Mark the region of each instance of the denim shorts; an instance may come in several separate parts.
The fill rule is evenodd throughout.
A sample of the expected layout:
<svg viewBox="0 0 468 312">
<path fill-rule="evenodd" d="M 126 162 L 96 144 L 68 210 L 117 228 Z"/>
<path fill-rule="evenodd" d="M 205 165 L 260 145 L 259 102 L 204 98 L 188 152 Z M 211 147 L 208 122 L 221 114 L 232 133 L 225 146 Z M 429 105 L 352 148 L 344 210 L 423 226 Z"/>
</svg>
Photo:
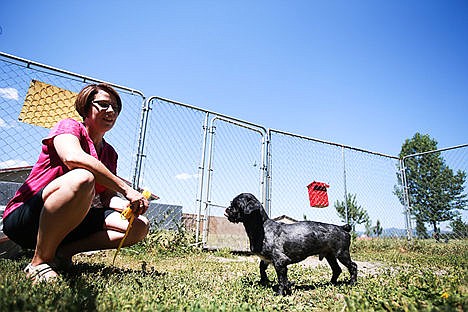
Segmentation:
<svg viewBox="0 0 468 312">
<path fill-rule="evenodd" d="M 3 231 L 10 239 L 25 249 L 36 249 L 37 237 L 40 217 L 44 204 L 42 197 L 42 189 L 30 199 L 10 213 L 3 221 Z M 104 222 L 106 217 L 115 211 L 111 209 L 94 208 L 92 206 L 82 222 L 65 237 L 61 244 L 79 240 L 97 232 L 104 230 Z"/>
</svg>

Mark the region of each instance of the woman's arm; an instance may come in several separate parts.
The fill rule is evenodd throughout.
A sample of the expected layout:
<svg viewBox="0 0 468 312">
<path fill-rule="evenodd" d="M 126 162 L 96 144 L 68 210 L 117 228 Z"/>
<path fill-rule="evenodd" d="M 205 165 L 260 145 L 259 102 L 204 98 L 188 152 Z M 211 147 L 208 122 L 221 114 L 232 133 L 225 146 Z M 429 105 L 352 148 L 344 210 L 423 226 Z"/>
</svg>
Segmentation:
<svg viewBox="0 0 468 312">
<path fill-rule="evenodd" d="M 60 134 L 53 138 L 53 143 L 59 157 L 70 170 L 78 168 L 82 168 L 91 171 L 95 177 L 96 182 L 108 188 L 109 189 L 122 194 L 130 201 L 133 211 L 139 214 L 143 214 L 148 209 L 148 201 L 143 197 L 141 193 L 133 189 L 124 181 L 115 175 L 102 164 L 99 160 L 88 154 L 83 150 L 77 137 L 71 134 Z"/>
<path fill-rule="evenodd" d="M 104 208 L 107 207 L 115 210 L 120 212 L 127 208 L 130 203 L 129 201 L 114 191 L 108 189 L 103 192 L 95 196 L 95 202 L 93 202 L 93 206 L 100 208 Z"/>
</svg>

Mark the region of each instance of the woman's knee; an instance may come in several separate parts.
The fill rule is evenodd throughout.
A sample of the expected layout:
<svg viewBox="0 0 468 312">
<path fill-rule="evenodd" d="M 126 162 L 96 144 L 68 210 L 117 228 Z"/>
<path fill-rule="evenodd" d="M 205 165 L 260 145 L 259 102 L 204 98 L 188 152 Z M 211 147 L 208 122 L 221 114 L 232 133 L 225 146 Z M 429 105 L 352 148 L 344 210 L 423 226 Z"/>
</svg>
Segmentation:
<svg viewBox="0 0 468 312">
<path fill-rule="evenodd" d="M 90 171 L 83 169 L 74 169 L 54 180 L 45 187 L 43 191 L 43 199 L 45 203 L 53 194 L 57 194 L 57 192 L 61 192 L 60 197 L 65 199 L 70 200 L 77 197 L 87 202 L 91 200 L 94 196 L 95 180 L 94 175 Z"/>
<path fill-rule="evenodd" d="M 133 234 L 135 235 L 135 239 L 136 241 L 140 241 L 144 239 L 148 233 L 149 231 L 149 220 L 144 216 L 139 216 L 139 217 L 135 219 L 135 221 L 133 225 Z"/>
<path fill-rule="evenodd" d="M 76 168 L 78 169 L 74 169 L 67 173 L 68 177 L 67 178 L 67 186 L 71 189 L 76 191 L 80 191 L 89 192 L 94 190 L 95 184 L 95 178 L 93 174 L 89 171 L 81 168 Z"/>
</svg>

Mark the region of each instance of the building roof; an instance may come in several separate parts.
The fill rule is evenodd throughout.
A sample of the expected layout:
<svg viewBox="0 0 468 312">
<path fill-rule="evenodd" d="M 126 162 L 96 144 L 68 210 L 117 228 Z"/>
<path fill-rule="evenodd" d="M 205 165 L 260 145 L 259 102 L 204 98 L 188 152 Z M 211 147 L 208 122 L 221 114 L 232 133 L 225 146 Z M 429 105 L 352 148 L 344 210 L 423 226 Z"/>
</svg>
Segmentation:
<svg viewBox="0 0 468 312">
<path fill-rule="evenodd" d="M 24 182 L 31 171 L 32 167 L 33 166 L 24 166 L 22 167 L 18 167 L 6 168 L 0 169 L 0 181 L 9 182 L 24 183 Z"/>
<path fill-rule="evenodd" d="M 294 223 L 299 221 L 297 220 L 296 220 L 290 217 L 285 215 L 283 215 L 273 218 L 274 221 L 276 221 L 284 223 Z"/>
</svg>

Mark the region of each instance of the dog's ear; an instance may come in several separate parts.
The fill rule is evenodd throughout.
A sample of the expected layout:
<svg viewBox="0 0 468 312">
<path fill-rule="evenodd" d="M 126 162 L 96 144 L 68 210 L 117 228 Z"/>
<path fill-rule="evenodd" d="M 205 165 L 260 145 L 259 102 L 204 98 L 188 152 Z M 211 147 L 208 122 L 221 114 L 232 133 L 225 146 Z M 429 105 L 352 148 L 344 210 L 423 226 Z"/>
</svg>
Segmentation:
<svg viewBox="0 0 468 312">
<path fill-rule="evenodd" d="M 250 214 L 255 211 L 259 211 L 263 208 L 261 204 L 254 195 L 250 194 L 245 194 L 244 198 L 245 202 L 244 208 L 243 210 L 245 214 Z"/>
</svg>

